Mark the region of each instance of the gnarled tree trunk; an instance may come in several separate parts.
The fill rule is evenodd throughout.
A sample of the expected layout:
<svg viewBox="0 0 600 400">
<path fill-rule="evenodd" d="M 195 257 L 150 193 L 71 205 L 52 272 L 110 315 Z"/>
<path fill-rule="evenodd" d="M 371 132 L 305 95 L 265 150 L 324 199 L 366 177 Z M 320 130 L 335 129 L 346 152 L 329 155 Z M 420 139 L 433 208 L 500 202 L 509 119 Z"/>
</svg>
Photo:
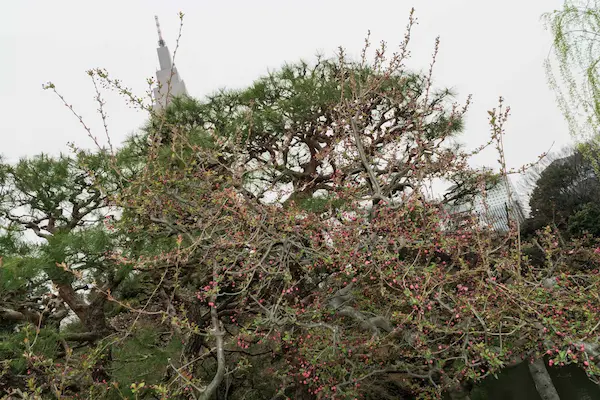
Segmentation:
<svg viewBox="0 0 600 400">
<path fill-rule="evenodd" d="M 529 370 L 531 375 L 533 379 L 537 390 L 542 400 L 560 400 L 560 398 L 557 391 L 545 366 L 544 359 L 539 357 L 535 362 L 529 365 Z"/>
</svg>

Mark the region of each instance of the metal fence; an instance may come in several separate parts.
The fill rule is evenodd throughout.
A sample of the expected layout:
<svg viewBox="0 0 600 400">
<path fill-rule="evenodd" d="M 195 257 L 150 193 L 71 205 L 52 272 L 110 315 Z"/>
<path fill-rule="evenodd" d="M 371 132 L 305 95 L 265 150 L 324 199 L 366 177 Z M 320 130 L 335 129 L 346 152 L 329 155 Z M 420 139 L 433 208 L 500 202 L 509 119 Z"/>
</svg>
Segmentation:
<svg viewBox="0 0 600 400">
<path fill-rule="evenodd" d="M 448 229 L 453 229 L 467 225 L 477 224 L 480 226 L 487 226 L 491 229 L 498 232 L 507 232 L 510 228 L 511 223 L 519 222 L 519 224 L 523 222 L 525 218 L 524 212 L 522 206 L 517 202 L 513 202 L 512 207 L 507 203 L 497 206 L 478 210 L 473 207 L 468 209 L 455 207 L 448 209 L 449 218 Z"/>
</svg>

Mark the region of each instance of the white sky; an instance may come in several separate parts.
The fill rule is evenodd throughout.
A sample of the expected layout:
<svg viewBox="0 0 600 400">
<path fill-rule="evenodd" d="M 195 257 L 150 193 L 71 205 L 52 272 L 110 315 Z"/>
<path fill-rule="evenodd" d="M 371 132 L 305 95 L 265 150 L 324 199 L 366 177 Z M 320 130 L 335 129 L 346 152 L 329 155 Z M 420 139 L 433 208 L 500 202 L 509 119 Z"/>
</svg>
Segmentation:
<svg viewBox="0 0 600 400">
<path fill-rule="evenodd" d="M 411 66 L 421 69 L 428 68 L 435 37 L 441 35 L 441 47 L 434 75 L 438 86 L 454 87 L 461 102 L 471 92 L 474 100 L 461 141 L 474 148 L 489 138 L 486 111 L 496 106 L 498 97 L 503 96 L 512 110 L 504 142 L 509 167 L 516 167 L 533 160 L 554 143 L 557 150 L 570 141 L 566 125 L 547 86 L 543 63 L 550 50 L 551 36 L 543 27 L 540 14 L 561 7 L 562 0 L 438 0 L 404 1 L 306 0 L 293 2 L 277 0 L 229 1 L 165 1 L 151 0 L 55 1 L 5 0 L 0 5 L 0 153 L 10 161 L 42 152 L 54 154 L 67 150 L 67 141 L 83 147 L 94 146 L 78 122 L 52 93 L 42 90 L 42 83 L 52 81 L 101 139 L 104 135 L 101 122 L 96 110 L 93 86 L 85 70 L 102 66 L 141 95 L 146 88 L 146 78 L 153 76 L 158 65 L 154 14 L 159 16 L 164 38 L 173 52 L 178 28 L 178 11 L 185 12 L 183 36 L 176 64 L 191 96 L 201 97 L 221 87 L 238 88 L 249 84 L 260 75 L 289 61 L 313 60 L 317 51 L 332 57 L 340 44 L 356 57 L 360 53 L 366 33 L 370 28 L 374 44 L 385 39 L 392 48 L 402 41 L 410 7 L 414 5 L 419 23 L 413 33 Z M 117 143 L 144 123 L 145 115 L 129 108 L 116 96 L 108 94 L 109 127 L 113 141 Z M 476 162 L 496 166 L 496 154 L 488 152 Z"/>
</svg>

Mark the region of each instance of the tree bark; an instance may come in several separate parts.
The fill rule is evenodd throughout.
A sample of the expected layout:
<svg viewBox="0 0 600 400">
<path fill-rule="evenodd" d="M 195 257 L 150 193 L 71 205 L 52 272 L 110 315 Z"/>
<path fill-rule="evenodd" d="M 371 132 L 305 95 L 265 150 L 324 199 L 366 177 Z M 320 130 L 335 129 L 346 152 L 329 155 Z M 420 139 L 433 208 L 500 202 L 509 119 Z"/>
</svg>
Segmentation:
<svg viewBox="0 0 600 400">
<path fill-rule="evenodd" d="M 90 304 L 87 304 L 79 298 L 74 289 L 70 284 L 59 282 L 55 282 L 61 298 L 77 316 L 81 322 L 88 330 L 101 336 L 110 331 L 107 324 L 106 317 L 104 313 L 104 306 L 106 299 L 105 294 L 92 291 L 90 297 L 91 299 Z"/>
<path fill-rule="evenodd" d="M 538 358 L 533 364 L 529 364 L 529 370 L 531 375 L 533 379 L 537 390 L 542 400 L 560 400 L 560 398 L 557 391 L 545 366 L 544 358 Z"/>
<path fill-rule="evenodd" d="M 226 362 L 224 350 L 224 338 L 225 332 L 223 328 L 223 325 L 219 318 L 217 308 L 217 295 L 215 294 L 211 296 L 212 305 L 210 303 L 211 310 L 210 312 L 212 325 L 211 334 L 215 337 L 216 343 L 217 370 L 212 380 L 201 394 L 200 400 L 209 400 L 213 398 L 218 388 L 221 384 L 225 375 L 226 369 Z M 213 278 L 215 282 L 218 280 L 218 273 L 216 265 L 213 269 Z"/>
<path fill-rule="evenodd" d="M 7 308 L 3 307 L 0 307 L 0 320 L 4 320 L 16 322 L 29 322 L 33 324 L 38 324 L 40 321 L 40 315 L 37 313 L 26 311 L 22 312 Z"/>
</svg>

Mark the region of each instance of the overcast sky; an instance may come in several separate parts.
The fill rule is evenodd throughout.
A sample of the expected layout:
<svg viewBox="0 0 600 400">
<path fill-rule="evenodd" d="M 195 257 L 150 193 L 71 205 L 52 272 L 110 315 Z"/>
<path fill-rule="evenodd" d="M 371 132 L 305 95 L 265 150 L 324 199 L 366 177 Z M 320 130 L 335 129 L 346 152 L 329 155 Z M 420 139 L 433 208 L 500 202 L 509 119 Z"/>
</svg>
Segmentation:
<svg viewBox="0 0 600 400">
<path fill-rule="evenodd" d="M 165 41 L 173 52 L 178 28 L 178 11 L 185 12 L 182 42 L 175 62 L 191 96 L 202 97 L 221 87 L 241 88 L 269 70 L 299 59 L 312 60 L 317 51 L 331 57 L 341 44 L 352 55 L 359 55 L 367 31 L 371 29 L 373 41 L 386 40 L 392 48 L 401 42 L 410 8 L 414 5 L 419 23 L 413 34 L 411 67 L 428 68 L 435 38 L 441 36 L 441 49 L 434 74 L 436 85 L 455 88 L 460 102 L 473 93 L 473 101 L 462 140 L 469 147 L 475 147 L 490 138 L 486 111 L 497 105 L 498 96 L 503 96 L 512 110 L 505 140 L 505 148 L 509 167 L 515 167 L 533 160 L 553 144 L 556 150 L 570 141 L 566 125 L 547 86 L 543 63 L 550 50 L 552 36 L 543 28 L 540 14 L 561 7 L 562 0 L 482 0 L 358 1 L 342 0 L 265 1 L 160 1 L 156 0 L 50 1 L 2 1 L 0 8 L 0 153 L 12 161 L 43 152 L 53 154 L 68 151 L 67 142 L 90 148 L 93 144 L 72 114 L 50 92 L 42 90 L 42 83 L 52 81 L 99 137 L 103 136 L 101 121 L 95 110 L 93 86 L 85 70 L 101 66 L 141 95 L 144 91 L 147 78 L 153 76 L 158 65 L 156 53 L 157 37 L 153 15 L 159 16 Z M 129 108 L 116 96 L 107 94 L 110 132 L 114 142 L 119 142 L 143 123 L 145 115 Z M 496 155 L 487 153 L 476 162 L 496 165 Z"/>
</svg>

